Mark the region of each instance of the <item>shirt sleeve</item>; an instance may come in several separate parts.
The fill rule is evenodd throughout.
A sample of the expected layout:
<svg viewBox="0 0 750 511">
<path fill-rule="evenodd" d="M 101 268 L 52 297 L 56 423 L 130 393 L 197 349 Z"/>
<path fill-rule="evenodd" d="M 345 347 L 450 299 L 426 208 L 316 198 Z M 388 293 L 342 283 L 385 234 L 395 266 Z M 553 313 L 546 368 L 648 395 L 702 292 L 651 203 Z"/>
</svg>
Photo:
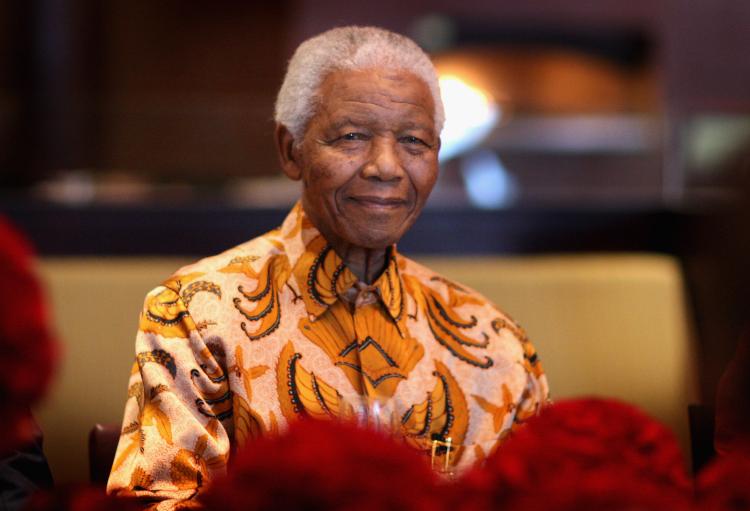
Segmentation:
<svg viewBox="0 0 750 511">
<path fill-rule="evenodd" d="M 201 335 L 180 292 L 180 280 L 173 278 L 147 294 L 140 318 L 136 342 L 136 358 L 131 371 L 120 439 L 107 487 L 108 494 L 137 498 L 155 510 L 176 509 L 178 503 L 194 499 L 210 479 L 224 472 L 229 453 L 229 437 L 227 427 L 221 423 L 231 417 L 231 400 L 225 373 Z"/>
<path fill-rule="evenodd" d="M 520 332 L 519 339 L 523 349 L 523 365 L 526 371 L 526 384 L 520 400 L 517 406 L 516 420 L 517 424 L 534 415 L 538 414 L 542 407 L 550 402 L 549 388 L 547 378 L 542 367 L 541 362 L 535 348 L 523 331 L 519 328 Z"/>
</svg>

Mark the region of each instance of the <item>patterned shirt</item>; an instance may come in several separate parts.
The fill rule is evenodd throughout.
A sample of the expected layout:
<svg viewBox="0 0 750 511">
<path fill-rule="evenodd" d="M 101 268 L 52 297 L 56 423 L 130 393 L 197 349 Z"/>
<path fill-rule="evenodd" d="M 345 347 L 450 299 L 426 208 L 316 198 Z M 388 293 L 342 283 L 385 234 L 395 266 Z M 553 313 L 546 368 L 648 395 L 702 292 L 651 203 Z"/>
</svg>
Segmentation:
<svg viewBox="0 0 750 511">
<path fill-rule="evenodd" d="M 353 420 L 390 431 L 429 456 L 434 442 L 451 441 L 452 449 L 437 449 L 438 461 L 458 472 L 489 454 L 512 428 L 537 411 L 548 397 L 547 383 L 534 348 L 520 328 L 481 295 L 442 277 L 389 248 L 385 270 L 371 286 L 361 283 L 312 224 L 298 202 L 279 228 L 228 251 L 183 268 L 146 296 L 136 341 L 136 360 L 131 373 L 122 431 L 108 486 L 109 493 L 153 499 L 160 509 L 172 509 L 180 500 L 193 498 L 208 480 L 225 471 L 230 452 L 251 439 L 280 431 L 299 416 Z"/>
</svg>

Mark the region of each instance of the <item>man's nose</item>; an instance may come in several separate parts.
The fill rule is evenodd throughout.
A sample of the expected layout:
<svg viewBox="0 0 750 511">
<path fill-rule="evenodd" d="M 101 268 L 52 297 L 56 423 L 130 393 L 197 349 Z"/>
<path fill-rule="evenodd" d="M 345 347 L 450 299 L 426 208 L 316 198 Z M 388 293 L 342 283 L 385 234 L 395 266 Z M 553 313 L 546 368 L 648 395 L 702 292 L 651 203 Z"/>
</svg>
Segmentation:
<svg viewBox="0 0 750 511">
<path fill-rule="evenodd" d="M 404 170 L 400 159 L 397 152 L 397 142 L 386 138 L 378 138 L 372 141 L 367 162 L 364 167 L 362 176 L 367 179 L 375 179 L 383 181 L 400 181 L 404 176 Z"/>
</svg>

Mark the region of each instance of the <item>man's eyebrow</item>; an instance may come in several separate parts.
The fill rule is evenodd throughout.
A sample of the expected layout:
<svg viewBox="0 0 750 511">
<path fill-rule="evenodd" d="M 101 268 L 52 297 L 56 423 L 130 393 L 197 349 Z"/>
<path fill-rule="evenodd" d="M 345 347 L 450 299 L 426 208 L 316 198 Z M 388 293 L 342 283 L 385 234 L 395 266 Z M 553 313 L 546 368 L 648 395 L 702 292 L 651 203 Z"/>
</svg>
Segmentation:
<svg viewBox="0 0 750 511">
<path fill-rule="evenodd" d="M 433 131 L 434 127 L 430 124 L 415 122 L 405 121 L 401 126 L 402 129 L 413 129 L 429 131 Z"/>
<path fill-rule="evenodd" d="M 362 119 L 356 119 L 349 117 L 345 117 L 340 119 L 336 120 L 331 124 L 331 128 L 336 129 L 341 128 L 345 126 L 361 126 L 367 124 L 367 121 Z"/>
<path fill-rule="evenodd" d="M 362 127 L 370 125 L 374 120 L 366 117 L 355 117 L 347 116 L 334 120 L 330 125 L 330 129 L 337 130 L 347 126 L 358 127 Z M 422 130 L 434 134 L 434 127 L 432 124 L 405 120 L 405 121 L 399 124 L 398 129 L 399 131 L 410 130 Z"/>
</svg>

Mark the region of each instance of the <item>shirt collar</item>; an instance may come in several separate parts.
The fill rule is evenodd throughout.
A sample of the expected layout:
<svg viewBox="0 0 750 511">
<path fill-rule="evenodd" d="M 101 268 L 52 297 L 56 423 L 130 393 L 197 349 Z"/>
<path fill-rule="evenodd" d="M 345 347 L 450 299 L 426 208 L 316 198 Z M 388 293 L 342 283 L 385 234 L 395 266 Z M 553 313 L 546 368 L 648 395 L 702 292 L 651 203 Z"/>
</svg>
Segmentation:
<svg viewBox="0 0 750 511">
<path fill-rule="evenodd" d="M 349 269 L 325 238 L 312 224 L 302 208 L 301 203 L 297 202 L 285 220 L 280 229 L 281 238 L 286 246 L 292 270 L 289 280 L 295 281 L 310 320 L 314 321 L 324 313 L 349 290 L 358 284 L 358 279 Z M 394 244 L 388 251 L 388 261 L 385 269 L 378 279 L 370 286 L 358 286 L 372 289 L 385 310 L 397 326 L 402 338 L 405 333 L 405 317 L 404 288 L 398 266 L 398 254 Z"/>
</svg>

